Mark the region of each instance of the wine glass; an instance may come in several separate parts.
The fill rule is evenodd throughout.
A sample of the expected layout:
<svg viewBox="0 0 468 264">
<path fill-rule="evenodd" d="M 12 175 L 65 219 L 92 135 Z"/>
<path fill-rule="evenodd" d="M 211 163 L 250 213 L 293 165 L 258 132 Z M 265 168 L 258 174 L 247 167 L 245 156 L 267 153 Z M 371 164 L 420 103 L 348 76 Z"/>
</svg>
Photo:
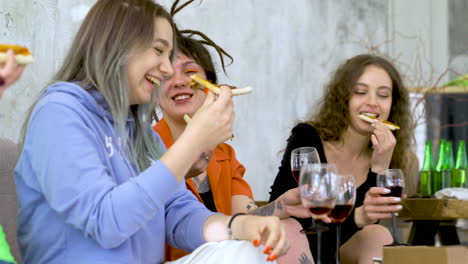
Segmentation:
<svg viewBox="0 0 468 264">
<path fill-rule="evenodd" d="M 312 214 L 312 218 L 316 220 L 317 227 L 317 257 L 318 261 L 317 264 L 321 264 L 321 223 L 323 218 L 329 215 L 335 205 L 338 194 L 338 189 L 336 167 L 334 164 L 317 164 L 307 164 L 302 167 L 300 172 L 299 187 L 301 200 L 304 207 L 309 209 Z"/>
<path fill-rule="evenodd" d="M 402 194 L 403 194 L 405 185 L 403 172 L 399 169 L 390 169 L 379 172 L 377 175 L 377 187 L 383 187 L 387 188 L 391 191 L 387 194 L 381 195 L 387 197 L 397 197 L 401 198 Z M 386 246 L 394 246 L 405 245 L 400 242 L 397 234 L 396 221 L 396 213 L 392 211 L 392 229 L 393 243 Z"/>
<path fill-rule="evenodd" d="M 314 147 L 302 147 L 294 149 L 291 153 L 291 162 L 290 160 L 291 167 L 291 171 L 293 176 L 297 183 L 299 180 L 299 176 L 301 168 L 304 164 L 319 163 L 320 163 L 320 160 L 318 152 L 316 148 Z"/>
<path fill-rule="evenodd" d="M 338 190 L 338 194 L 334 208 L 331 212 L 329 216 L 336 225 L 336 264 L 340 264 L 339 257 L 340 240 L 341 232 L 341 225 L 351 213 L 355 203 L 356 195 L 356 189 L 354 177 L 350 175 L 338 175 L 337 180 Z"/>
<path fill-rule="evenodd" d="M 320 158 L 317 149 L 314 147 L 300 147 L 295 149 L 291 153 L 291 158 L 290 162 L 292 175 L 297 182 L 299 181 L 299 177 L 300 171 L 302 166 L 306 164 L 320 163 Z M 301 234 L 315 234 L 317 230 L 317 226 L 312 218 L 312 223 L 308 229 L 301 230 Z M 328 230 L 328 228 L 322 225 L 322 231 Z"/>
</svg>

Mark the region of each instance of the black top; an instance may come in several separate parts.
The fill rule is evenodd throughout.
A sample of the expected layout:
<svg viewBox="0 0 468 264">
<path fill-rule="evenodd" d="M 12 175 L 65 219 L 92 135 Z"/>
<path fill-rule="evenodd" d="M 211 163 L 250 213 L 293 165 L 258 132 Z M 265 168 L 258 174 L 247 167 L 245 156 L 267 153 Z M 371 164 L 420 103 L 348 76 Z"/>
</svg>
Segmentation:
<svg viewBox="0 0 468 264">
<path fill-rule="evenodd" d="M 276 199 L 288 190 L 297 187 L 298 185 L 291 172 L 290 161 L 291 151 L 297 148 L 310 146 L 317 149 L 321 163 L 327 163 L 322 142 L 315 128 L 305 123 L 300 123 L 294 127 L 287 141 L 287 146 L 280 166 L 279 171 L 271 188 L 270 197 L 270 202 Z M 322 234 L 322 240 L 321 253 L 322 263 L 334 263 L 334 259 L 336 244 L 336 224 L 329 224 L 321 223 L 330 229 Z M 376 186 L 376 174 L 369 170 L 366 181 L 356 189 L 356 197 L 355 208 L 363 204 L 365 194 L 371 187 Z M 350 215 L 342 225 L 341 236 L 341 245 L 343 244 L 358 231 L 360 230 L 355 223 L 354 218 L 354 209 L 353 210 Z M 309 242 L 311 251 L 315 259 L 317 255 L 317 249 L 316 245 L 317 239 L 317 235 L 307 235 Z M 307 218 L 303 219 L 297 219 L 305 229 L 311 225 L 311 219 Z"/>
<path fill-rule="evenodd" d="M 204 204 L 209 210 L 213 212 L 217 212 L 217 210 L 214 201 L 211 189 L 210 190 L 204 193 L 199 193 L 199 194 L 202 199 Z"/>
</svg>

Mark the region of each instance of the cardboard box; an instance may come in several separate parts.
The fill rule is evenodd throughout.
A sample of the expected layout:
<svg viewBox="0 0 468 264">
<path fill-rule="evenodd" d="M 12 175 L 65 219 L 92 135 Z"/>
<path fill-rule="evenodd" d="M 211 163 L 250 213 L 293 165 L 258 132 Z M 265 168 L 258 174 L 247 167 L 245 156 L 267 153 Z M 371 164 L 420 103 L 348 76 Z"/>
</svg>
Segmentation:
<svg viewBox="0 0 468 264">
<path fill-rule="evenodd" d="M 417 246 L 399 246 L 397 247 L 384 247 L 383 256 L 383 264 L 468 264 L 468 247 L 464 246 L 449 246 L 439 247 Z"/>
</svg>

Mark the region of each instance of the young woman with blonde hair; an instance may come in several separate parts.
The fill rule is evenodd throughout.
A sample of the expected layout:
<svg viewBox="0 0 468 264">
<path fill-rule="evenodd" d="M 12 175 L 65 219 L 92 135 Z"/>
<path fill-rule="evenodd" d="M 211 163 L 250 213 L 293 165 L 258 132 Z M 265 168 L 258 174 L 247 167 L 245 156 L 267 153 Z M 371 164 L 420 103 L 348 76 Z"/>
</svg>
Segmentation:
<svg viewBox="0 0 468 264">
<path fill-rule="evenodd" d="M 174 27 L 171 16 L 159 5 L 150 0 L 98 0 L 84 20 L 61 67 L 50 84 L 41 94 L 28 116 L 23 130 L 22 152 L 15 171 L 15 178 L 19 200 L 18 237 L 24 263 L 163 263 L 165 242 L 189 251 L 197 249 L 197 253 L 188 256 L 176 263 L 236 263 L 240 261 L 266 262 L 266 258 L 284 254 L 289 246 L 284 229 L 278 218 L 241 215 L 231 217 L 210 212 L 185 188 L 184 177 L 205 147 L 213 148 L 232 136 L 233 107 L 230 89 L 224 88 L 217 99 L 211 92 L 179 140 L 167 152 L 160 138 L 149 126 L 150 113 L 156 104 L 155 100 L 158 89 L 173 72 L 171 60 L 174 55 Z M 254 240 L 272 249 L 266 256 L 259 249 L 252 246 Z M 230 252 L 236 254 L 236 258 L 228 258 Z M 222 241 L 236 238 L 244 241 Z"/>
</svg>

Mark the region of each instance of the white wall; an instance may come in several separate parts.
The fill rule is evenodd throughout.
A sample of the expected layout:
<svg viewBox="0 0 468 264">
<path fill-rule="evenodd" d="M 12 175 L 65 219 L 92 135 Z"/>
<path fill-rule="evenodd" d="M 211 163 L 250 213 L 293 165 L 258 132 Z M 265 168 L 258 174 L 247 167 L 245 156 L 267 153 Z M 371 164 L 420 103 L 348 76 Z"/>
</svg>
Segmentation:
<svg viewBox="0 0 468 264">
<path fill-rule="evenodd" d="M 238 158 L 247 168 L 246 178 L 251 185 L 256 199 L 268 199 L 269 188 L 277 172 L 285 142 L 294 123 L 313 110 L 331 71 L 346 58 L 368 50 L 368 46 L 377 46 L 383 51 L 391 49 L 394 53 L 399 47 L 385 45 L 391 28 L 388 15 L 394 11 L 392 3 L 387 1 L 307 0 L 286 1 L 274 0 L 255 1 L 251 0 L 207 0 L 195 2 L 175 17 L 180 28 L 196 29 L 205 33 L 234 56 L 235 61 L 228 69 L 229 78 L 222 76 L 224 82 L 238 86 L 250 85 L 255 89 L 253 94 L 235 99 L 236 107 L 235 140 L 231 142 L 237 152 Z M 0 42 L 24 44 L 31 48 L 36 58 L 36 63 L 28 67 L 22 79 L 6 93 L 0 103 L 0 136 L 17 141 L 24 113 L 60 63 L 83 14 L 95 0 L 0 0 Z M 168 7 L 171 0 L 160 1 Z M 418 1 L 423 6 L 429 5 L 424 1 Z"/>
</svg>

